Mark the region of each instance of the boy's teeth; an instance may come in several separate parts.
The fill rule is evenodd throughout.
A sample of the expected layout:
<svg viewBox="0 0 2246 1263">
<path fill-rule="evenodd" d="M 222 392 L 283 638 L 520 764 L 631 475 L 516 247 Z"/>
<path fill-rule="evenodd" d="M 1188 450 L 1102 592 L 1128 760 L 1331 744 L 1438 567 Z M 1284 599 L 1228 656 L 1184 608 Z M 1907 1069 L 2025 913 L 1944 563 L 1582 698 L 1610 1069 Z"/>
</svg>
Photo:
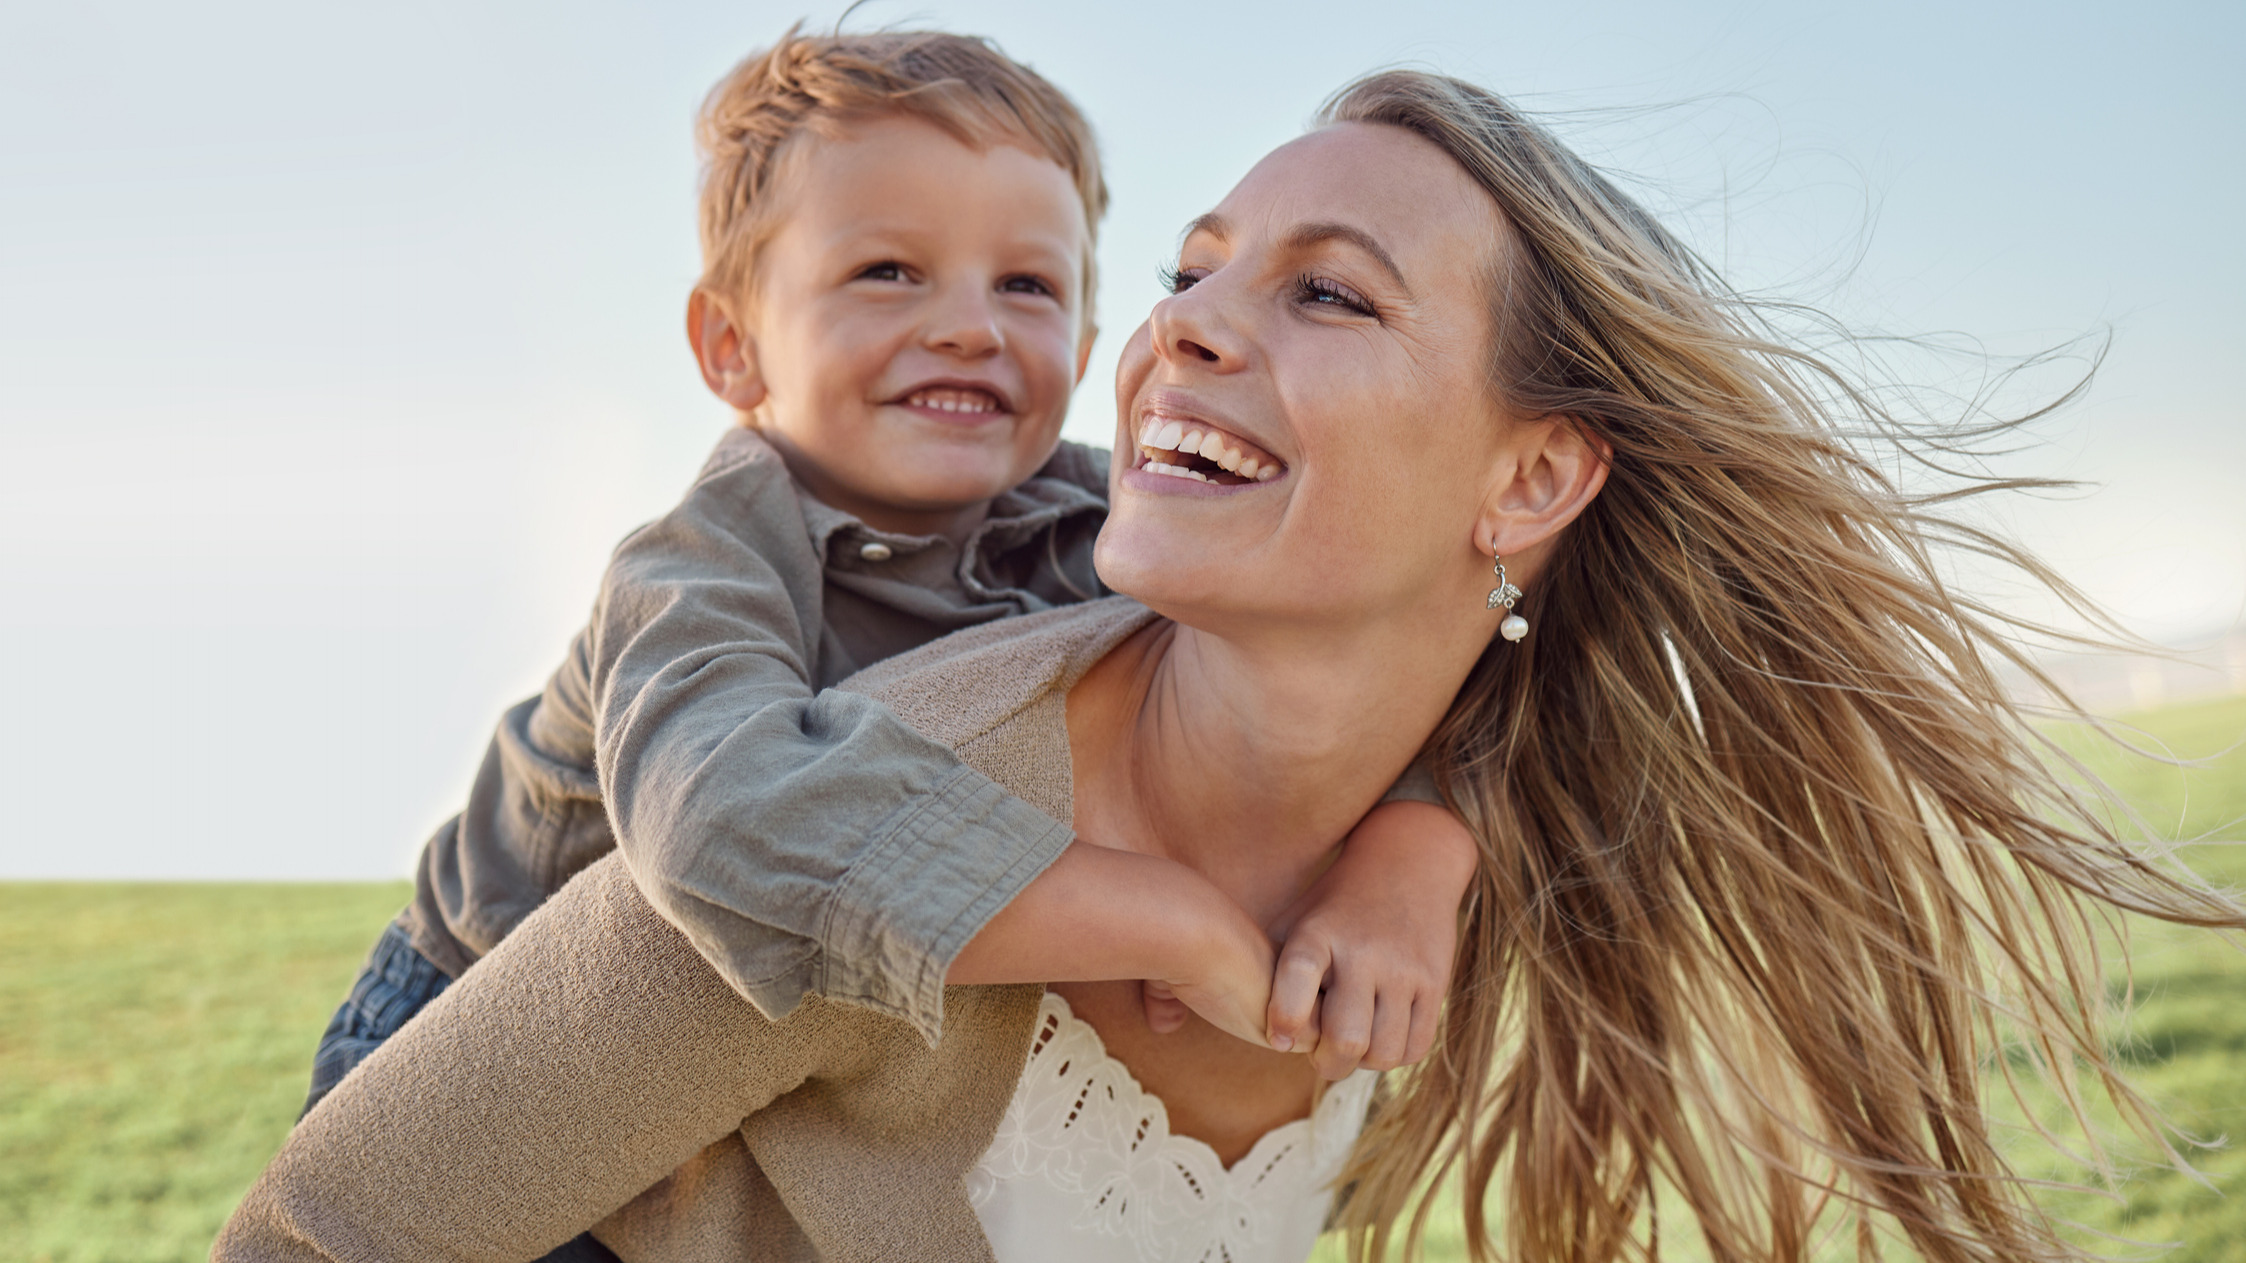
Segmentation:
<svg viewBox="0 0 2246 1263">
<path fill-rule="evenodd" d="M 933 388 L 914 392 L 906 399 L 908 404 L 949 412 L 994 412 L 1000 410 L 996 396 L 983 391 L 952 388 Z"/>
</svg>

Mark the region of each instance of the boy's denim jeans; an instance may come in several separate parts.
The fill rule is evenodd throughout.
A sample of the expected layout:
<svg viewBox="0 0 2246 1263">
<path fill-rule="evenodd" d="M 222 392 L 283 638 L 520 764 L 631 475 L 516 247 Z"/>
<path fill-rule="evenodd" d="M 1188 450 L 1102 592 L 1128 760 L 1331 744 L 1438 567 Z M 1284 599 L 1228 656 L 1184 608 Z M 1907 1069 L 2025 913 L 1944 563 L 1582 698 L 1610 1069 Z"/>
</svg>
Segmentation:
<svg viewBox="0 0 2246 1263">
<path fill-rule="evenodd" d="M 445 989 L 452 980 L 414 948 L 406 931 L 394 923 L 382 933 L 350 992 L 329 1023 L 316 1052 L 310 1091 L 304 1109 L 306 1114 L 357 1065 Z M 586 1233 L 557 1248 L 537 1263 L 620 1263 L 616 1255 Z"/>
<path fill-rule="evenodd" d="M 394 923 L 384 931 L 370 953 L 366 965 L 323 1033 L 315 1056 L 310 1091 L 303 1110 L 306 1114 L 353 1069 L 447 987 L 452 980 L 414 948 L 405 929 Z"/>
</svg>

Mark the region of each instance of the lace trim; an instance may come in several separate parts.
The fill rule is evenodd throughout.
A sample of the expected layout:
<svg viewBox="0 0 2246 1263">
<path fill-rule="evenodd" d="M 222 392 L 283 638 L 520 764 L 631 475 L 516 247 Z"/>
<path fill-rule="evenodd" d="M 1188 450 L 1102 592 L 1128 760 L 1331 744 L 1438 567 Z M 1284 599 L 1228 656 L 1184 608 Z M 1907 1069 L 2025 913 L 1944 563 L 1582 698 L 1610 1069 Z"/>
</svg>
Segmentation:
<svg viewBox="0 0 2246 1263">
<path fill-rule="evenodd" d="M 1144 1263 L 1234 1263 L 1272 1240 L 1279 1223 L 1312 1214 L 1322 1221 L 1330 1184 L 1357 1138 L 1378 1075 L 1364 1069 L 1328 1087 L 1310 1115 L 1270 1130 L 1228 1171 L 1208 1143 L 1170 1132 L 1165 1103 L 1141 1087 L 1126 1066 L 1108 1053 L 1095 1028 L 1075 1017 L 1065 998 L 1047 991 L 1024 1071 L 990 1148 L 967 1177 L 971 1199 L 977 1207 L 986 1206 L 1002 1184 L 1035 1179 L 1081 1203 L 1074 1226 L 1130 1239 Z"/>
</svg>

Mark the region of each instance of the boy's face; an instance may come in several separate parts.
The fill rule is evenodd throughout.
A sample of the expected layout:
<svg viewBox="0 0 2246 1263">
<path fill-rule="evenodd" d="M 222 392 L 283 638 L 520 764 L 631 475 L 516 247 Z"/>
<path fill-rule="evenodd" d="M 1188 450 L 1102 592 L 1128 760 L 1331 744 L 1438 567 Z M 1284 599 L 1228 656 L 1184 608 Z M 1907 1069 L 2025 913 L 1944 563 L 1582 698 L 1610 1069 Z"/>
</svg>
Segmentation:
<svg viewBox="0 0 2246 1263">
<path fill-rule="evenodd" d="M 918 118 L 889 117 L 854 126 L 840 139 L 810 139 L 795 161 L 780 226 L 760 256 L 753 295 L 734 340 L 740 373 L 727 386 L 713 370 L 713 313 L 699 301 L 690 321 L 711 387 L 746 410 L 815 495 L 883 530 L 948 534 L 974 525 L 989 499 L 1032 474 L 1050 455 L 1091 342 L 1081 289 L 1088 232 L 1074 184 L 1060 164 L 1007 144 L 979 151 Z"/>
</svg>

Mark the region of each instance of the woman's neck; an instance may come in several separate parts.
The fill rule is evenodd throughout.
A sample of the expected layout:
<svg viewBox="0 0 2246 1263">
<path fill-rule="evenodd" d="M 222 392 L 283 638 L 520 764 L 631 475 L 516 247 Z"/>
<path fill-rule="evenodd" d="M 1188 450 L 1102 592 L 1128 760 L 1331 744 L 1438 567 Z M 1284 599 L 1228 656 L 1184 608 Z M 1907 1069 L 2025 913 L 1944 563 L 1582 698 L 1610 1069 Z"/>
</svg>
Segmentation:
<svg viewBox="0 0 2246 1263">
<path fill-rule="evenodd" d="M 1201 871 L 1261 922 L 1277 914 L 1313 879 L 1336 845 L 1403 772 L 1448 706 L 1473 659 L 1469 646 L 1432 654 L 1396 629 L 1367 628 L 1360 635 L 1267 636 L 1250 643 L 1163 621 L 1152 625 L 1111 652 L 1074 687 L 1068 700 L 1078 830 L 1097 842 L 1172 858 Z"/>
</svg>

